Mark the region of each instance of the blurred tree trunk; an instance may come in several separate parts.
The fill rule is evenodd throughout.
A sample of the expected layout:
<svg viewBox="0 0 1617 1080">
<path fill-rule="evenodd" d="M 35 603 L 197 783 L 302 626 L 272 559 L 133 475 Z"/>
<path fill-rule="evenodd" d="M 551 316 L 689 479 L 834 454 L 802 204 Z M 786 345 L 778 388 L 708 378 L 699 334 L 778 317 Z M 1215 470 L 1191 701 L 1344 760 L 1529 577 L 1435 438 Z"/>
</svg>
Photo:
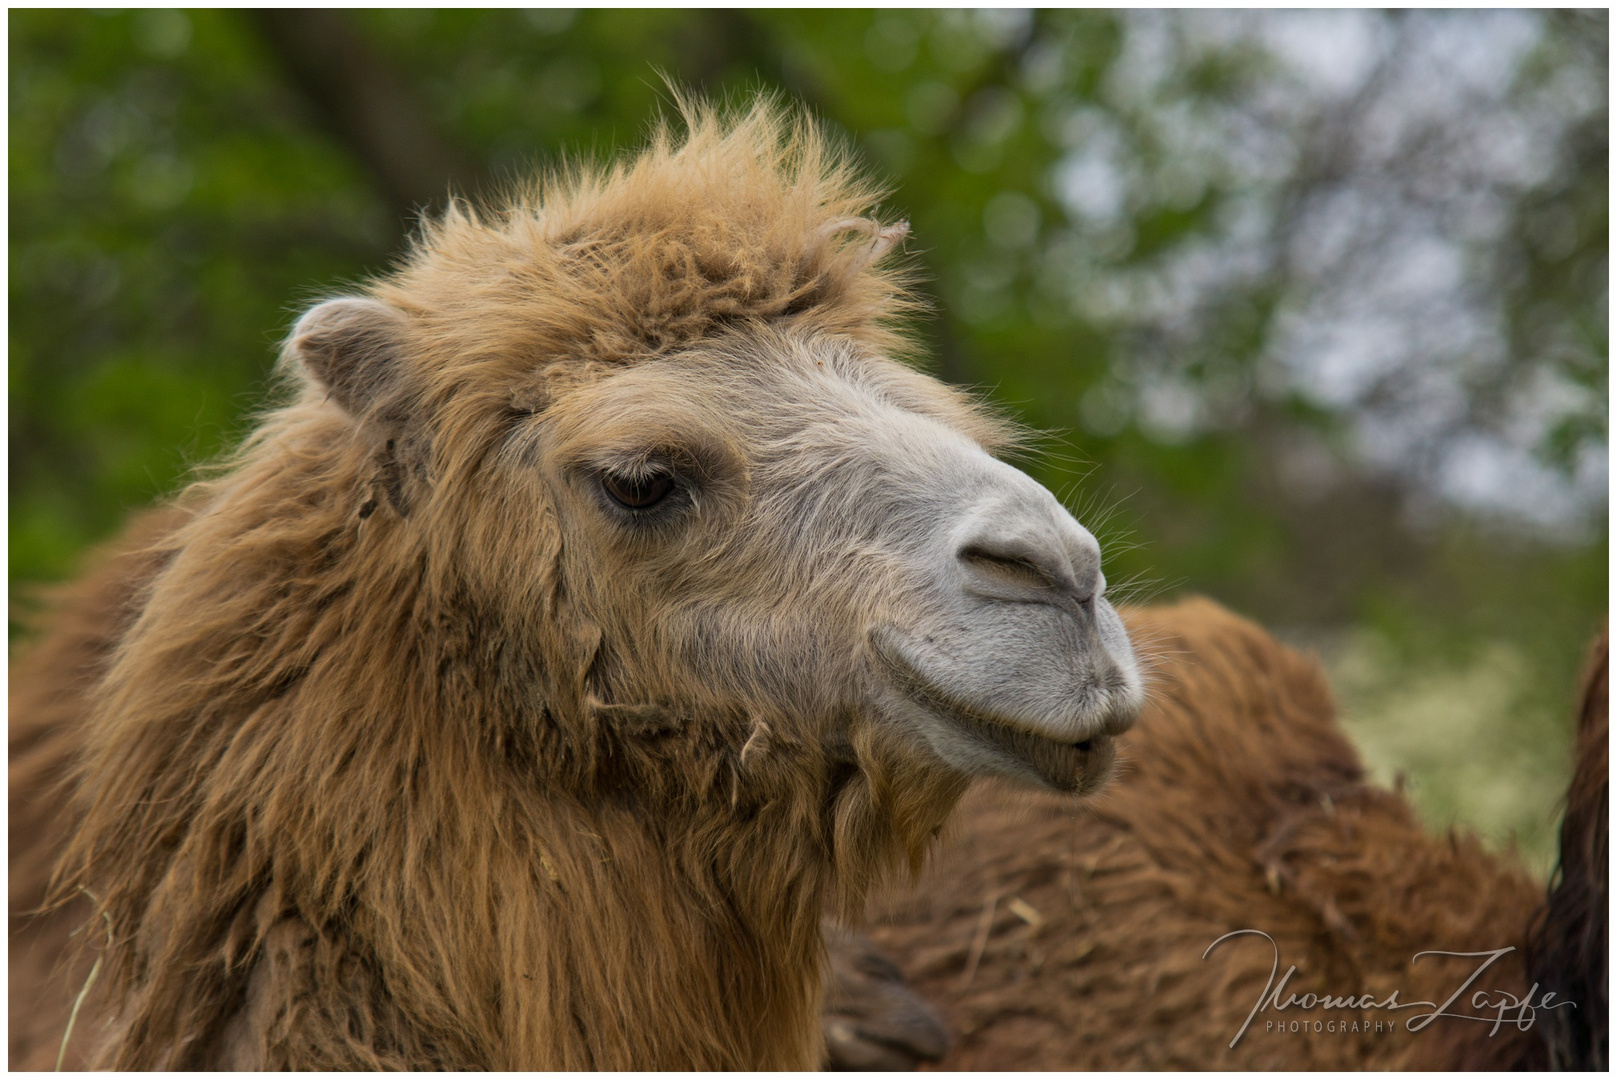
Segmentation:
<svg viewBox="0 0 1617 1080">
<path fill-rule="evenodd" d="M 273 9 L 246 13 L 293 83 L 311 105 L 319 123 L 362 162 L 381 192 L 403 221 L 422 209 L 442 205 L 452 189 L 462 193 L 476 188 L 482 175 L 470 156 L 437 131 L 420 100 L 375 51 L 348 14 L 337 10 Z"/>
</svg>

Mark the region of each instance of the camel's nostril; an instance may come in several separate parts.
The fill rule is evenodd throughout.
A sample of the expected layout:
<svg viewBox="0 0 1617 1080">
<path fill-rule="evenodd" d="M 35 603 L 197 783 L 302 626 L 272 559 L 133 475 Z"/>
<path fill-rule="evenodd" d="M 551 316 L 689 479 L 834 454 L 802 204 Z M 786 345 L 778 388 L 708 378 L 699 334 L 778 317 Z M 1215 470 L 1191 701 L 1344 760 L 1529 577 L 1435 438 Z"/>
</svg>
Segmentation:
<svg viewBox="0 0 1617 1080">
<path fill-rule="evenodd" d="M 963 546 L 958 553 L 959 561 L 981 589 L 985 586 L 989 594 L 1009 599 L 1043 599 L 1062 604 L 1074 603 L 1087 612 L 1092 609 L 1093 601 L 1100 592 L 1101 578 L 1097 567 L 1070 567 L 1062 558 L 1042 551 L 1032 545 L 987 543 L 979 540 Z"/>
<path fill-rule="evenodd" d="M 1099 570 L 1098 555 L 1094 565 L 1075 565 L 1070 591 L 1077 603 L 1087 611 L 1091 610 L 1094 600 L 1104 592 L 1104 579 Z"/>
<path fill-rule="evenodd" d="M 1086 739 L 1073 744 L 1073 748 L 1081 752 L 1087 752 L 1092 748 L 1093 740 Z"/>
<path fill-rule="evenodd" d="M 996 549 L 980 544 L 970 544 L 960 550 L 959 559 L 973 575 L 988 582 L 1016 587 L 1049 590 L 1059 587 L 1056 577 L 1033 553 L 1020 549 Z"/>
</svg>

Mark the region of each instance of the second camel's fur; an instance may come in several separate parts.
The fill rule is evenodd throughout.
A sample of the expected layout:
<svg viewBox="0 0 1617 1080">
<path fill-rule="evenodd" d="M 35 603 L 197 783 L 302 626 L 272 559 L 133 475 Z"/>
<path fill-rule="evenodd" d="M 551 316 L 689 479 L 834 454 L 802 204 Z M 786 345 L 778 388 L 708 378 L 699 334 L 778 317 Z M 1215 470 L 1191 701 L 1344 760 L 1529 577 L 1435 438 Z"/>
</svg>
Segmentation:
<svg viewBox="0 0 1617 1080">
<path fill-rule="evenodd" d="M 1330 694 L 1320 667 L 1210 602 L 1126 612 L 1135 638 L 1163 655 L 1150 701 L 1124 746 L 1119 779 L 1083 807 L 990 787 L 968 793 L 953 837 L 919 889 L 889 903 L 868 933 L 951 1025 L 956 1043 L 942 1067 L 969 1069 L 1318 1069 L 1547 1067 L 1546 1031 L 1562 1065 L 1602 1068 L 1606 1043 L 1606 676 L 1604 640 L 1597 646 L 1584 690 L 1577 771 L 1563 826 L 1561 884 L 1546 910 L 1544 890 L 1511 857 L 1488 853 L 1470 834 L 1428 835 L 1402 795 L 1369 784 L 1357 754 L 1336 724 Z M 1478 989 L 1500 1002 L 1552 993 L 1559 1008 L 1537 1009 L 1532 1028 L 1442 1017 L 1412 1033 L 1407 1022 L 1430 1009 L 1277 1005 L 1319 994 L 1366 1003 L 1444 1001 L 1485 958 L 1414 957 L 1424 951 L 1475 952 L 1514 948 L 1490 966 L 1449 1010 L 1493 1016 L 1470 1002 Z M 1275 1002 L 1247 1018 L 1293 964 L 1297 969 Z"/>
</svg>

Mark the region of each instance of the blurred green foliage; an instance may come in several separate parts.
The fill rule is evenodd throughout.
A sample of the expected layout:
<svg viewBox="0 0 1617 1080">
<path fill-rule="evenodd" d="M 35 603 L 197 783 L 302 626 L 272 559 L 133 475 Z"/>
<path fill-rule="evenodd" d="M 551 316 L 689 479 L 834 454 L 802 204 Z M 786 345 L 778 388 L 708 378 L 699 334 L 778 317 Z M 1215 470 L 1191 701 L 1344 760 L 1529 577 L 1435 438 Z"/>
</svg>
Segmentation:
<svg viewBox="0 0 1617 1080">
<path fill-rule="evenodd" d="M 941 377 L 978 387 L 1051 438 L 1028 466 L 1108 542 L 1108 578 L 1141 597 L 1203 591 L 1303 641 L 1370 640 L 1343 669 L 1348 708 L 1410 725 L 1397 694 L 1508 654 L 1513 709 L 1489 737 L 1517 741 L 1539 779 L 1520 810 L 1482 822 L 1499 835 L 1514 832 L 1542 867 L 1554 814 L 1543 795 L 1565 778 L 1566 720 L 1582 646 L 1606 612 L 1606 16 L 1389 14 L 1177 16 L 1109 11 L 412 11 L 274 15 L 238 11 L 10 12 L 10 573 L 15 607 L 30 585 L 71 575 L 89 546 L 243 435 L 264 395 L 277 341 L 304 301 L 385 267 L 419 211 L 451 189 L 479 198 L 575 155 L 604 156 L 635 144 L 668 97 L 662 78 L 734 100 L 763 88 L 804 101 L 892 182 L 888 213 L 910 218 L 936 310 L 919 328 Z M 1375 323 L 1403 236 L 1435 236 L 1432 281 L 1453 281 L 1392 335 L 1402 348 L 1354 393 L 1324 390 L 1304 328 Z M 1529 482 L 1494 484 L 1481 502 L 1453 496 L 1467 445 L 1507 449 L 1520 442 Z M 1480 75 L 1474 101 L 1448 99 L 1417 79 L 1443 41 Z M 1308 82 L 1309 36 L 1366 58 L 1358 70 Z M 1434 378 L 1453 418 L 1394 438 L 1393 420 L 1426 415 Z M 1467 125 L 1529 133 L 1490 157 L 1465 140 Z M 1511 499 L 1565 488 L 1556 514 L 1513 512 Z"/>
</svg>

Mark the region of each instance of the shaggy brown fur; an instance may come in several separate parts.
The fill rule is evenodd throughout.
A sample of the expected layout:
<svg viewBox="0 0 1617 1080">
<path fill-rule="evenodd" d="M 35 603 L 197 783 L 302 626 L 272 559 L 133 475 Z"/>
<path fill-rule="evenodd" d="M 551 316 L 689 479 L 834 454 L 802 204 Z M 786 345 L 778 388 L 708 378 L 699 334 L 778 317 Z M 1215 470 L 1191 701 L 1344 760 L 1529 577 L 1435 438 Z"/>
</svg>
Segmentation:
<svg viewBox="0 0 1617 1080">
<path fill-rule="evenodd" d="M 1359 758 L 1336 724 L 1327 685 L 1318 665 L 1277 644 L 1257 627 L 1201 600 L 1171 607 L 1125 613 L 1132 635 L 1161 656 L 1151 701 L 1119 753 L 1126 758 L 1112 787 L 1084 806 L 990 787 L 968 794 L 958 815 L 959 833 L 913 895 L 881 912 L 869 934 L 910 976 L 916 990 L 943 1010 L 957 1041 L 943 1068 L 976 1069 L 1542 1067 L 1547 1064 L 1540 1035 L 1547 1020 L 1581 1025 L 1598 1011 L 1599 1042 L 1604 1045 L 1605 690 L 1596 691 L 1602 720 L 1587 722 L 1567 830 L 1598 832 L 1598 848 L 1577 839 L 1563 853 L 1562 889 L 1598 890 L 1600 937 L 1551 944 L 1553 959 L 1534 971 L 1542 987 L 1579 1006 L 1538 1012 L 1535 1031 L 1446 1018 L 1415 1034 L 1404 1025 L 1419 1010 L 1267 1008 L 1230 1047 L 1269 979 L 1275 950 L 1260 937 L 1233 938 L 1202 958 L 1213 941 L 1234 930 L 1263 929 L 1279 944 L 1279 977 L 1296 964 L 1289 993 L 1444 1001 L 1479 961 L 1413 955 L 1424 950 L 1475 951 L 1515 947 L 1472 985 L 1454 1012 L 1479 988 L 1526 995 L 1525 929 L 1544 892 L 1511 859 L 1486 853 L 1472 835 L 1428 836 L 1402 796 L 1367 784 Z M 1268 1025 L 1306 1019 L 1348 1025 L 1335 1031 L 1280 1033 Z M 1598 988 L 1578 974 L 1599 957 Z"/>
<path fill-rule="evenodd" d="M 550 514 L 531 462 L 644 431 L 647 421 L 595 392 L 605 376 L 695 345 L 782 351 L 805 338 L 844 343 L 849 370 L 984 446 L 1003 441 L 1005 428 L 930 380 L 862 357 L 901 349 L 892 320 L 910 307 L 898 276 L 874 261 L 901 233 L 863 219 L 873 195 L 811 129 L 762 106 L 730 124 L 693 109 L 683 142 L 660 128 L 648 152 L 607 172 L 580 171 L 494 219 L 458 207 L 427 229 L 403 267 L 355 301 L 322 306 L 300 323 L 286 351 L 297 400 L 273 413 L 219 478 L 195 484 L 104 580 L 102 594 L 13 673 L 13 915 L 35 903 L 49 824 L 72 829 L 58 895 L 93 895 L 83 940 L 101 951 L 107 1006 L 74 1034 L 108 1067 L 805 1068 L 820 1062 L 821 908 L 857 913 L 870 886 L 918 860 L 966 784 L 962 775 L 878 729 L 833 720 L 802 676 L 698 650 L 703 686 L 650 634 L 656 598 L 627 562 L 605 571 L 581 553 L 615 554 Z M 828 588 L 777 558 L 725 569 L 738 592 L 790 599 Z M 79 799 L 70 814 L 35 798 L 68 753 Z M 686 385 L 664 370 L 677 424 Z M 734 454 L 723 442 L 701 446 L 698 465 Z M 734 490 L 717 489 L 710 510 L 720 522 Z M 75 729 L 71 694 L 83 693 L 89 719 Z M 813 659 L 830 647 L 804 635 L 800 651 Z"/>
<path fill-rule="evenodd" d="M 78 1071 L 89 1063 L 85 1050 L 106 1009 L 105 995 L 91 987 L 77 1018 L 79 1037 L 65 1040 L 74 998 L 90 977 L 93 957 L 81 954 L 69 967 L 71 937 L 84 929 L 92 911 L 82 896 L 46 911 L 49 871 L 74 830 L 67 776 L 82 734 L 88 691 L 103 676 L 113 648 L 137 611 L 133 601 L 167 556 L 152 544 L 184 521 L 184 511 L 172 509 L 139 516 L 114 545 L 92 557 L 93 572 L 48 596 L 47 615 L 33 632 L 40 640 L 11 683 L 9 852 L 10 872 L 9 1066 L 17 1070 L 51 1069 L 61 1055 L 64 1068 Z M 822 925 L 829 953 L 829 978 L 822 1021 L 830 1066 L 840 1069 L 913 1068 L 918 1061 L 939 1059 L 949 1046 L 948 1034 L 933 1010 L 911 990 L 893 964 L 878 955 L 865 937 L 824 920 Z"/>
<path fill-rule="evenodd" d="M 76 823 L 68 780 L 72 763 L 82 739 L 88 692 L 103 675 L 117 641 L 137 613 L 136 594 L 168 557 L 157 541 L 183 520 L 183 511 L 165 510 L 138 517 L 115 545 L 93 559 L 95 570 L 70 586 L 48 594 L 46 613 L 34 630 L 40 640 L 24 665 L 12 668 L 9 701 L 9 810 L 10 1010 L 9 1063 L 13 1069 L 47 1069 L 55 1065 L 73 998 L 88 976 L 93 962 L 87 955 L 68 967 L 69 938 L 88 923 L 92 911 L 82 895 L 44 914 L 51 871 Z M 82 1042 L 69 1047 L 64 1067 L 83 1068 Z M 90 999 L 88 1015 L 96 1015 L 96 999 Z"/>
</svg>

